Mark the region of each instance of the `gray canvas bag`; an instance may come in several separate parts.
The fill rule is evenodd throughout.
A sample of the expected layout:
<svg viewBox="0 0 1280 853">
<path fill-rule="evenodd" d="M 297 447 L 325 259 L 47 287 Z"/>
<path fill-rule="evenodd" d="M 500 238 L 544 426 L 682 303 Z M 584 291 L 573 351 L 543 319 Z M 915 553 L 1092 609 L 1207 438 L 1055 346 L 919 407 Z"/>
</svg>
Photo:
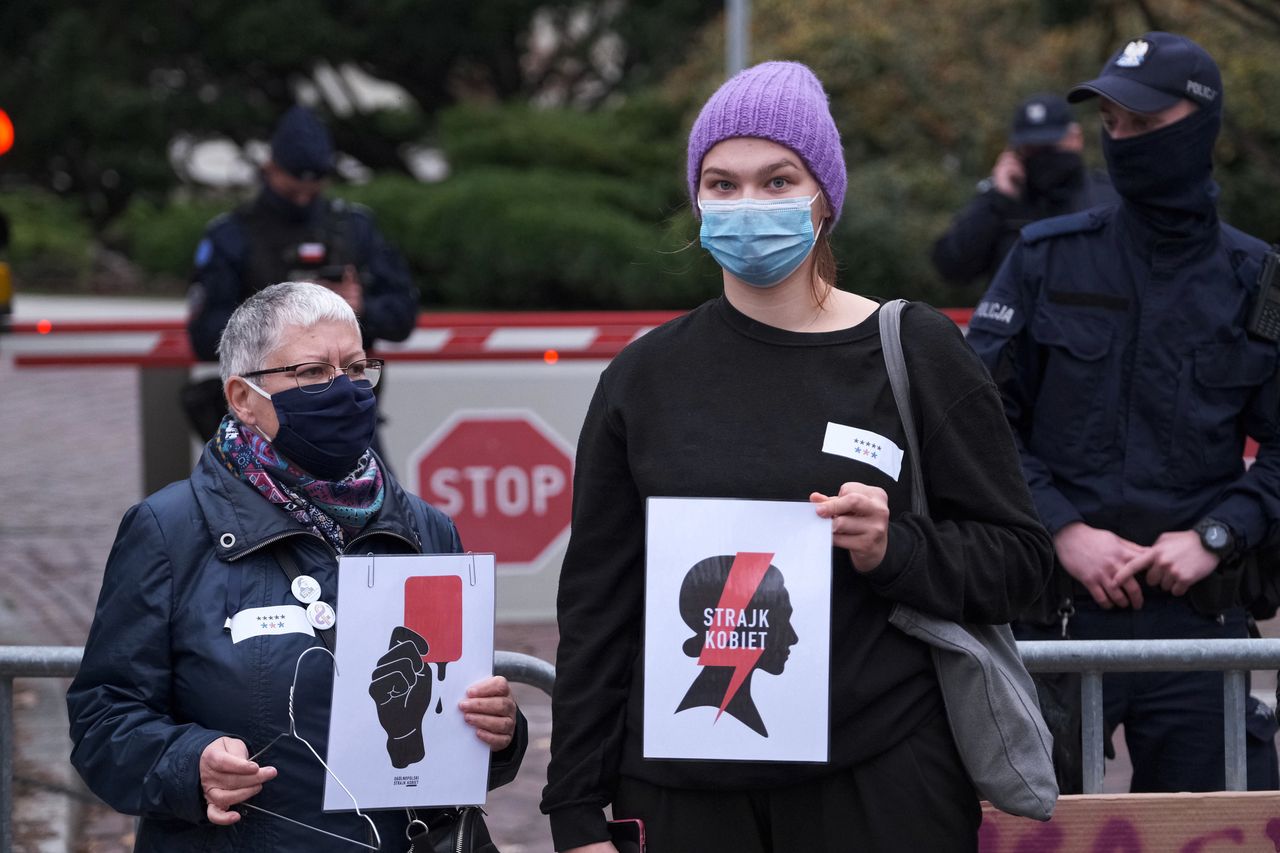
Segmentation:
<svg viewBox="0 0 1280 853">
<path fill-rule="evenodd" d="M 1050 820 L 1059 793 L 1052 761 L 1052 738 L 1040 712 L 1035 686 L 1023 663 L 1008 625 L 956 623 L 898 602 L 888 620 L 900 630 L 930 646 L 951 730 L 963 763 L 980 795 L 1003 812 L 1044 821 Z M 928 513 L 908 379 L 900 338 L 900 315 L 907 302 L 895 299 L 881 306 L 880 329 L 887 371 L 906 436 L 911 475 L 912 511 L 927 517 Z"/>
</svg>

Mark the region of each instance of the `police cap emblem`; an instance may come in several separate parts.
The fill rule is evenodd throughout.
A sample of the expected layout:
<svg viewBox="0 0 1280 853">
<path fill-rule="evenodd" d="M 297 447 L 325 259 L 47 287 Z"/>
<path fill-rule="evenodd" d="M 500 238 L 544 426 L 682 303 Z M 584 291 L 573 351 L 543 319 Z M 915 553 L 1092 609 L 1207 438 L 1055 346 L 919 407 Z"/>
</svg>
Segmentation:
<svg viewBox="0 0 1280 853">
<path fill-rule="evenodd" d="M 1115 62 L 1115 66 L 1130 68 L 1139 66 L 1144 62 L 1150 47 L 1149 43 L 1142 39 L 1137 39 L 1127 44 Z"/>
</svg>

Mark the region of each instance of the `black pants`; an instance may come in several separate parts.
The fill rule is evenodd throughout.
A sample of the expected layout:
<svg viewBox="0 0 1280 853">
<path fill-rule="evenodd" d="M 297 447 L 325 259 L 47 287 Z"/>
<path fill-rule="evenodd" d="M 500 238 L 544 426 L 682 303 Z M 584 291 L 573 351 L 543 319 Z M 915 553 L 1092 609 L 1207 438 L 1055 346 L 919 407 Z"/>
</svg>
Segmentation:
<svg viewBox="0 0 1280 853">
<path fill-rule="evenodd" d="M 1225 787 L 1223 673 L 1211 672 L 1161 672 L 1106 673 L 1103 678 L 1105 728 L 1108 738 L 1122 722 L 1133 769 L 1131 792 L 1222 791 Z M 1091 601 L 1078 601 L 1071 623 L 1072 635 L 1084 639 L 1188 639 L 1247 638 L 1245 612 L 1240 608 L 1230 609 L 1219 619 L 1196 612 L 1185 597 L 1147 595 L 1142 609 L 1119 608 L 1105 611 Z M 1276 716 L 1251 695 L 1246 698 L 1246 741 L 1248 790 L 1275 790 L 1280 783 L 1275 744 Z"/>
<path fill-rule="evenodd" d="M 645 823 L 649 853 L 883 853 L 976 851 L 981 814 L 978 797 L 961 763 L 944 716 L 940 714 L 897 745 L 862 764 L 798 785 L 751 791 L 695 790 L 662 787 L 624 776 L 614 799 L 613 813 L 616 818 L 641 818 Z M 733 779 L 733 764 L 725 763 L 725 778 Z"/>
</svg>

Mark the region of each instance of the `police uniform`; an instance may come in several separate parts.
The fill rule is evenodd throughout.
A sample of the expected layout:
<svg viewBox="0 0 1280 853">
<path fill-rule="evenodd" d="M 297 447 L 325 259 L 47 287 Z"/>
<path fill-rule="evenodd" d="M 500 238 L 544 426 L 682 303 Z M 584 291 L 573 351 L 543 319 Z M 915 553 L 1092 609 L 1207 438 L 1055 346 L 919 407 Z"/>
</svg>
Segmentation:
<svg viewBox="0 0 1280 853">
<path fill-rule="evenodd" d="M 934 242 L 930 257 L 937 272 L 951 284 L 962 285 L 976 279 L 990 279 L 1017 239 L 1020 229 L 1032 222 L 1085 209 L 1113 200 L 1115 195 L 1105 178 L 1093 173 L 1081 173 L 1079 180 L 1062 199 L 1013 199 L 1002 194 L 986 179 L 978 184 L 978 194 L 956 215 L 948 229 Z"/>
<path fill-rule="evenodd" d="M 1022 152 L 1023 186 L 1018 197 L 1010 197 L 997 190 L 993 179 L 989 177 L 978 183 L 978 193 L 955 217 L 947 230 L 934 242 L 930 257 L 937 272 L 951 284 L 962 285 L 979 278 L 988 283 L 1017 239 L 1020 228 L 1039 220 L 1083 210 L 1117 200 L 1106 175 L 1085 170 L 1080 153 L 1059 147 L 1077 122 L 1067 101 L 1059 95 L 1039 92 L 1022 102 L 1015 111 L 1008 143 L 1010 148 Z"/>
<path fill-rule="evenodd" d="M 1280 520 L 1280 410 L 1276 345 L 1245 334 L 1265 244 L 1216 219 L 1192 237 L 1168 238 L 1122 203 L 1027 225 L 971 319 L 968 340 L 990 369 L 1002 393 L 1039 516 L 1052 535 L 1077 520 L 1145 546 L 1167 531 L 1188 530 L 1208 516 L 1227 523 L 1243 552 L 1264 542 Z M 1217 673 L 1107 674 L 1103 690 L 1108 731 L 1123 721 L 1134 766 L 1133 791 L 1220 790 L 1224 781 L 1221 675 Z M 1104 610 L 1076 583 L 1070 636 L 1083 639 L 1133 639 L 1245 637 L 1247 617 L 1239 606 L 1192 607 L 1195 590 L 1182 598 L 1144 585 L 1144 608 Z M 1275 788 L 1274 716 L 1253 701 L 1249 719 L 1250 788 Z M 1242 459 L 1246 434 L 1261 442 L 1257 460 L 1247 471 Z M 1058 625 L 1040 631 L 1026 622 L 1019 627 L 1023 637 L 1057 635 Z"/>
<path fill-rule="evenodd" d="M 363 287 L 363 309 L 359 317 L 366 350 L 377 340 L 403 341 L 411 333 L 416 320 L 418 295 L 403 258 L 378 232 L 370 212 L 362 206 L 322 197 L 304 219 L 295 220 L 279 215 L 266 196 L 261 194 L 251 202 L 212 221 L 197 249 L 188 329 L 194 351 L 200 360 L 216 360 L 216 345 L 233 309 L 255 292 L 280 281 L 313 279 L 325 267 L 355 266 Z"/>
<path fill-rule="evenodd" d="M 362 288 L 361 309 L 358 314 L 365 351 L 371 351 L 376 340 L 402 341 L 408 337 L 416 323 L 418 294 L 402 256 L 379 234 L 370 211 L 361 206 L 316 194 L 303 206 L 275 193 L 266 177 L 256 199 L 211 221 L 196 250 L 192 285 L 189 292 L 188 331 L 193 351 L 201 361 L 216 361 L 219 337 L 236 306 L 268 285 L 291 280 L 342 281 L 346 267 L 354 267 Z M 331 134 L 317 116 L 306 107 L 296 106 L 284 113 L 271 138 L 271 166 L 303 181 L 319 181 L 332 172 L 335 155 Z M 193 428 L 203 438 L 211 437 L 227 407 L 219 380 L 188 383 L 181 391 L 181 403 Z"/>
</svg>

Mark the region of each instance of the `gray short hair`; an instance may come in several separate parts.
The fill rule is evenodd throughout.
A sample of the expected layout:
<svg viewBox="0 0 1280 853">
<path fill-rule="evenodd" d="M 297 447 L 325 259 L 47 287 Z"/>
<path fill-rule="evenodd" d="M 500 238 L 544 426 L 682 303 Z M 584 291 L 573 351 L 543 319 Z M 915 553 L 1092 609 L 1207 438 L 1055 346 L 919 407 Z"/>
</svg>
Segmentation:
<svg viewBox="0 0 1280 853">
<path fill-rule="evenodd" d="M 327 287 L 308 282 L 290 281 L 269 286 L 250 297 L 234 310 L 222 334 L 217 349 L 223 385 L 232 376 L 263 369 L 267 357 L 286 343 L 283 338 L 285 329 L 292 326 L 308 329 L 321 322 L 332 321 L 348 323 L 359 336 L 359 324 L 354 312 L 345 300 Z"/>
</svg>

